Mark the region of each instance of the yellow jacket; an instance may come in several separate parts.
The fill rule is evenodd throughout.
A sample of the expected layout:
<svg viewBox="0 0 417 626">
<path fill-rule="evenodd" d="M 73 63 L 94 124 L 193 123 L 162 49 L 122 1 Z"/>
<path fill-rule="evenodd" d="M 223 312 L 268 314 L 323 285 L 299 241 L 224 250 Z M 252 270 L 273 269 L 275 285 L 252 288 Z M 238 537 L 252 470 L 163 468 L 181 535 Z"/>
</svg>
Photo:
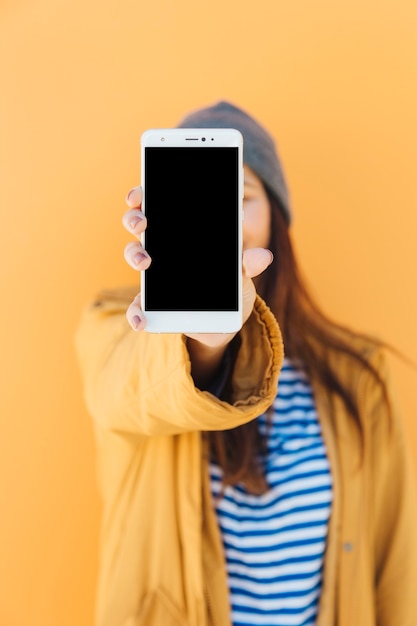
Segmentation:
<svg viewBox="0 0 417 626">
<path fill-rule="evenodd" d="M 275 395 L 283 354 L 282 338 L 274 317 L 261 299 L 257 299 L 254 312 L 241 331 L 242 343 L 233 373 L 233 401 L 229 404 L 194 386 L 185 341 L 181 335 L 134 333 L 127 324 L 125 313 L 129 300 L 122 295 L 102 298 L 84 312 L 76 339 L 87 407 L 93 418 L 97 442 L 99 480 L 103 503 L 100 569 L 97 598 L 97 626 L 230 626 L 228 594 L 222 543 L 211 499 L 207 465 L 207 454 L 200 431 L 228 429 L 253 419 L 269 407 Z M 402 426 L 394 405 L 393 420 L 389 420 L 380 389 L 368 374 L 340 355 L 337 362 L 340 373 L 357 392 L 363 417 L 364 439 L 363 448 L 357 427 L 340 400 L 313 381 L 315 397 L 332 470 L 334 488 L 318 626 L 417 626 L 417 527 L 416 492 Z M 381 353 L 377 351 L 370 358 L 390 385 Z"/>
</svg>

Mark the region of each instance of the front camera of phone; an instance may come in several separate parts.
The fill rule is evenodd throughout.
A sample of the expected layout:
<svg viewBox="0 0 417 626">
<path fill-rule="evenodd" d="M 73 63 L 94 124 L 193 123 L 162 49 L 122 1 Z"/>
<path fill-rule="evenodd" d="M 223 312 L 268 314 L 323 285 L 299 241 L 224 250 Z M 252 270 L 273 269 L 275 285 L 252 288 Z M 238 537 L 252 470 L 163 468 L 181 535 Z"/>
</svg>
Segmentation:
<svg viewBox="0 0 417 626">
<path fill-rule="evenodd" d="M 206 138 L 204 137 L 203 136 L 201 140 L 204 142 L 206 141 Z"/>
</svg>

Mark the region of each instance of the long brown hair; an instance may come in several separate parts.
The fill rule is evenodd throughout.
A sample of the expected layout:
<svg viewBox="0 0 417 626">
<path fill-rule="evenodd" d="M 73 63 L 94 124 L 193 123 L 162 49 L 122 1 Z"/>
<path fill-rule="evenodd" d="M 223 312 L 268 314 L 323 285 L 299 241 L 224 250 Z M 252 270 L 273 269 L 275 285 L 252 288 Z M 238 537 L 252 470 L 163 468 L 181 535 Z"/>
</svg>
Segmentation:
<svg viewBox="0 0 417 626">
<path fill-rule="evenodd" d="M 282 211 L 276 199 L 267 190 L 271 211 L 271 236 L 269 246 L 274 255 L 274 262 L 256 281 L 257 291 L 274 313 L 280 326 L 283 337 L 286 356 L 299 359 L 308 374 L 312 375 L 328 388 L 340 396 L 361 433 L 361 421 L 357 401 L 352 391 L 338 376 L 337 372 L 332 368 L 326 355 L 330 351 L 335 351 L 347 355 L 369 371 L 381 386 L 386 399 L 388 401 L 383 381 L 363 353 L 356 346 L 355 338 L 362 336 L 331 320 L 317 305 L 307 287 L 296 260 L 289 230 Z M 265 451 L 265 444 L 258 431 L 257 419 L 247 424 L 230 430 L 208 433 L 211 453 L 223 470 L 223 485 L 234 484 L 240 481 L 244 482 L 247 489 L 256 493 L 263 493 L 267 488 L 262 466 L 259 462 Z M 368 342 L 383 344 L 377 340 L 367 337 Z"/>
</svg>

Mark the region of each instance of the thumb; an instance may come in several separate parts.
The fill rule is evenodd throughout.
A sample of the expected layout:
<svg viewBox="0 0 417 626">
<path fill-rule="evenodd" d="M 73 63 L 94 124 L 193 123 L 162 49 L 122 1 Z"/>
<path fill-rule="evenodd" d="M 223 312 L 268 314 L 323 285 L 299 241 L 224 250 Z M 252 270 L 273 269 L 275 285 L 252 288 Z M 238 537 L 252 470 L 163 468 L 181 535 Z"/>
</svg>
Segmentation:
<svg viewBox="0 0 417 626">
<path fill-rule="evenodd" d="M 244 251 L 243 254 L 243 267 L 245 276 L 251 278 L 255 277 L 262 273 L 273 261 L 273 255 L 270 250 L 263 248 L 252 248 Z"/>
</svg>

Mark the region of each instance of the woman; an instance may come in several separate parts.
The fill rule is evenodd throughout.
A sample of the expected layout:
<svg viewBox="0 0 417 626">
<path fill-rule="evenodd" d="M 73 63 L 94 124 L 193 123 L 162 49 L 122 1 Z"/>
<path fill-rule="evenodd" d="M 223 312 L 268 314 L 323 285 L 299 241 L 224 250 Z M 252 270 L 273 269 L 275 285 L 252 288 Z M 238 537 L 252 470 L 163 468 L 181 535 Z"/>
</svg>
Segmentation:
<svg viewBox="0 0 417 626">
<path fill-rule="evenodd" d="M 137 297 L 123 292 L 104 292 L 84 314 L 76 337 L 87 405 L 95 422 L 103 507 L 102 545 L 96 621 L 98 626 L 241 626 L 245 625 L 402 626 L 417 624 L 416 494 L 403 427 L 394 402 L 381 346 L 375 341 L 345 329 L 326 318 L 309 295 L 298 270 L 290 239 L 291 208 L 285 180 L 272 137 L 257 121 L 233 104 L 221 102 L 184 117 L 180 127 L 237 127 L 244 136 L 245 189 L 243 233 L 244 243 L 244 324 L 238 335 L 156 335 L 141 331 L 147 326 Z M 140 212 L 141 190 L 135 187 L 128 195 L 124 225 L 137 238 L 126 246 L 125 259 L 136 270 L 147 269 L 152 261 L 138 241 L 147 223 Z"/>
</svg>

